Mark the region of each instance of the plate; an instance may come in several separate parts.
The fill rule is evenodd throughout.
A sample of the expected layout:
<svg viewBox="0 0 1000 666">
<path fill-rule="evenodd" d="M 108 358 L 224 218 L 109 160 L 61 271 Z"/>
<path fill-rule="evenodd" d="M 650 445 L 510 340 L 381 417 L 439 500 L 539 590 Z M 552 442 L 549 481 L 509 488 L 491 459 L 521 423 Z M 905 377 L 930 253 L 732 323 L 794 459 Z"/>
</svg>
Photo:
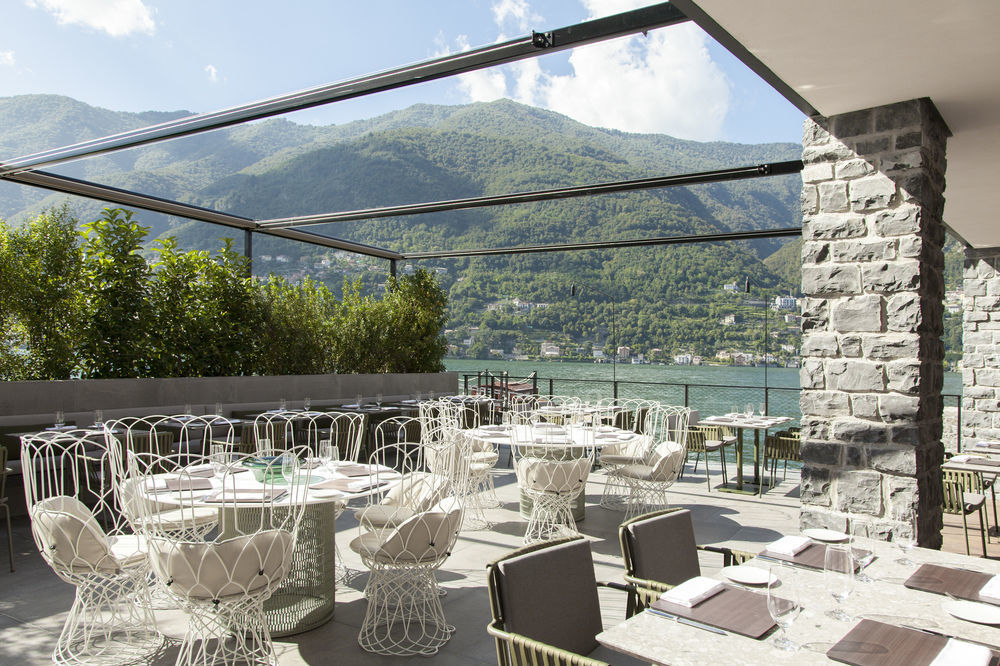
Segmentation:
<svg viewBox="0 0 1000 666">
<path fill-rule="evenodd" d="M 843 542 L 849 539 L 849 535 L 845 533 L 833 530 L 820 528 L 811 528 L 802 530 L 802 534 L 814 540 L 823 542 L 834 543 Z"/>
<path fill-rule="evenodd" d="M 721 569 L 721 574 L 731 581 L 747 585 L 760 585 L 773 584 L 777 582 L 777 576 L 764 569 L 758 567 L 746 565 L 740 565 L 738 566 L 728 566 Z"/>
<path fill-rule="evenodd" d="M 943 602 L 941 608 L 951 615 L 960 619 L 981 624 L 996 625 L 1000 625 L 1000 607 L 988 604 L 962 600 Z"/>
</svg>

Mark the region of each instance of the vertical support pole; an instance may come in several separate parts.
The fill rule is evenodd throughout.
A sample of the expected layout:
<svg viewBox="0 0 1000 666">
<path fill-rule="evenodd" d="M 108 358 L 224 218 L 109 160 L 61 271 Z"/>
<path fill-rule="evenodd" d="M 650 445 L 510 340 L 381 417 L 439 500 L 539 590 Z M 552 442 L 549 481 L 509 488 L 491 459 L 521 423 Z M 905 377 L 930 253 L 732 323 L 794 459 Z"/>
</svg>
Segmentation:
<svg viewBox="0 0 1000 666">
<path fill-rule="evenodd" d="M 252 276 L 253 252 L 253 231 L 250 229 L 244 229 L 244 255 L 247 260 L 247 277 Z"/>
<path fill-rule="evenodd" d="M 619 396 L 619 387 L 618 383 L 616 379 L 613 379 L 613 398 L 616 402 Z"/>
<path fill-rule="evenodd" d="M 548 382 L 549 386 L 548 394 L 550 398 L 554 395 L 553 384 L 553 379 L 549 378 Z"/>
<path fill-rule="evenodd" d="M 397 277 L 397 259 L 389 259 L 390 276 L 393 278 Z"/>
<path fill-rule="evenodd" d="M 684 405 L 685 407 L 689 407 L 689 384 L 685 383 L 684 386 Z"/>
</svg>

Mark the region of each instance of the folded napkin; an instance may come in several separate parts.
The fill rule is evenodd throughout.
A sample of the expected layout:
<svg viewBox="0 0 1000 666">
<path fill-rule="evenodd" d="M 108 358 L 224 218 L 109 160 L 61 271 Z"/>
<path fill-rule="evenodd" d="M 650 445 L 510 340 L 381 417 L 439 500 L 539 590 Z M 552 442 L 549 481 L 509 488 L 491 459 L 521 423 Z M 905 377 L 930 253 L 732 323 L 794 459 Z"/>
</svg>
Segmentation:
<svg viewBox="0 0 1000 666">
<path fill-rule="evenodd" d="M 507 430 L 507 426 L 501 425 L 483 425 L 478 429 L 485 431 L 503 432 Z"/>
<path fill-rule="evenodd" d="M 773 553 L 793 557 L 808 546 L 811 542 L 808 537 L 795 535 L 789 535 L 769 544 L 766 549 Z"/>
<path fill-rule="evenodd" d="M 990 663 L 992 658 L 992 651 L 987 647 L 966 642 L 958 639 L 950 638 L 946 644 L 931 663 L 931 666 L 984 666 Z"/>
<path fill-rule="evenodd" d="M 286 493 L 286 491 L 282 490 L 262 488 L 263 489 L 251 488 L 225 488 L 225 489 L 211 496 L 204 498 L 203 502 L 209 503 L 236 502 L 260 502 L 269 501 L 277 497 Z"/>
<path fill-rule="evenodd" d="M 310 489 L 330 489 L 337 490 L 348 493 L 354 493 L 363 492 L 373 488 L 385 485 L 386 481 L 378 482 L 373 479 L 364 480 L 352 479 L 331 479 L 320 483 L 310 485 Z"/>
<path fill-rule="evenodd" d="M 987 448 L 993 448 L 995 449 L 1000 448 L 1000 443 L 994 442 L 989 442 L 981 441 L 975 443 L 974 447 Z"/>
<path fill-rule="evenodd" d="M 210 464 L 205 464 L 203 465 L 198 465 L 189 467 L 185 469 L 185 474 L 192 477 L 205 478 L 213 478 L 215 475 L 214 467 Z"/>
<path fill-rule="evenodd" d="M 1000 576 L 995 575 L 991 578 L 980 588 L 979 593 L 980 596 L 995 602 L 1000 603 Z"/>
<path fill-rule="evenodd" d="M 688 607 L 692 607 L 722 591 L 725 587 L 723 582 L 703 576 L 696 576 L 660 595 L 663 601 Z"/>
<path fill-rule="evenodd" d="M 164 486 L 167 490 L 174 491 L 207 490 L 212 489 L 212 484 L 210 480 L 206 478 L 172 478 L 165 480 Z"/>
<path fill-rule="evenodd" d="M 965 454 L 955 455 L 948 460 L 956 462 L 966 462 L 975 456 Z"/>
<path fill-rule="evenodd" d="M 386 466 L 378 465 L 352 464 L 354 465 L 342 465 L 337 467 L 336 471 L 343 476 L 350 477 L 369 476 L 377 474 L 384 474 L 396 471 Z"/>
<path fill-rule="evenodd" d="M 556 436 L 536 436 L 533 441 L 538 444 L 567 444 L 572 443 L 570 439 L 562 435 Z"/>
</svg>

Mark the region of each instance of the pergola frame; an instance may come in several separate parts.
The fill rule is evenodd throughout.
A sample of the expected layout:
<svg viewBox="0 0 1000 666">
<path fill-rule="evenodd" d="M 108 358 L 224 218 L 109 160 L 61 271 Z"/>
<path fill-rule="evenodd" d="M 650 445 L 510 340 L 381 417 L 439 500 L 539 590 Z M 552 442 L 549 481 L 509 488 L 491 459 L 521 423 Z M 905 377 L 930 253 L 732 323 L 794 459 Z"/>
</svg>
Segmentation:
<svg viewBox="0 0 1000 666">
<path fill-rule="evenodd" d="M 793 228 L 567 244 L 402 253 L 297 228 L 310 225 L 392 217 L 606 194 L 610 193 L 699 184 L 794 173 L 804 168 L 799 160 L 728 169 L 579 186 L 265 220 L 229 214 L 189 204 L 38 170 L 44 167 L 236 125 L 242 123 L 487 68 L 688 21 L 688 17 L 670 3 L 663 3 L 546 32 L 535 32 L 513 40 L 219 111 L 201 114 L 0 162 L 0 178 L 8 181 L 243 230 L 246 257 L 252 258 L 252 234 L 258 233 L 389 260 L 391 273 L 395 276 L 397 260 L 500 255 L 750 239 L 799 235 L 802 228 Z"/>
</svg>

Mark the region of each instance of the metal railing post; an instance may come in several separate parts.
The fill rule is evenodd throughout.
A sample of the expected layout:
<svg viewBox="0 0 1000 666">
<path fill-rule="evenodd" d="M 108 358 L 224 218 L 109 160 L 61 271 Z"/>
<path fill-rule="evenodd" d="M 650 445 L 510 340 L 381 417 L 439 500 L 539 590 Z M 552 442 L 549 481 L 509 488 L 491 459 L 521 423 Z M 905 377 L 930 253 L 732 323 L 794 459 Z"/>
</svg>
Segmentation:
<svg viewBox="0 0 1000 666">
<path fill-rule="evenodd" d="M 962 447 L 962 438 L 961 434 L 962 430 L 961 409 L 962 397 L 958 396 L 956 403 L 957 411 L 956 415 L 957 421 L 956 427 L 957 445 L 957 452 L 961 453 Z"/>
<path fill-rule="evenodd" d="M 548 394 L 550 398 L 554 395 L 553 384 L 553 379 L 549 377 L 548 383 L 549 385 L 548 390 Z"/>
<path fill-rule="evenodd" d="M 613 398 L 616 402 L 619 396 L 619 387 L 617 379 L 613 380 Z"/>
<path fill-rule="evenodd" d="M 689 384 L 685 383 L 684 386 L 684 405 L 685 407 L 689 407 Z"/>
</svg>

